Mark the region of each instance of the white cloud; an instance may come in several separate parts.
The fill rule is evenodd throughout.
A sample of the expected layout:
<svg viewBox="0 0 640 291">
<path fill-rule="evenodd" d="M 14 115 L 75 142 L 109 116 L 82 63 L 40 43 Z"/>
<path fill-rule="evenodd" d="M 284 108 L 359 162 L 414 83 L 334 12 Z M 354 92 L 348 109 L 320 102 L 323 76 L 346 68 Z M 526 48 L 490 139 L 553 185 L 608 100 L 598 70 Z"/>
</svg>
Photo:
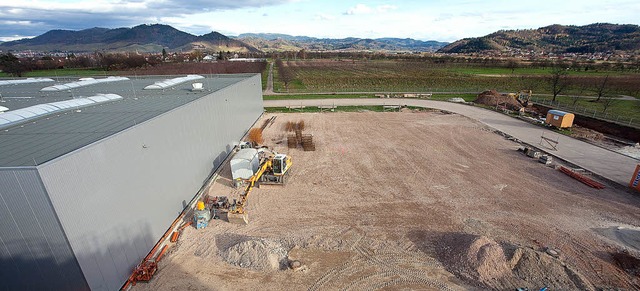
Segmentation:
<svg viewBox="0 0 640 291">
<path fill-rule="evenodd" d="M 326 21 L 330 20 L 334 20 L 336 18 L 335 16 L 322 13 L 317 13 L 314 18 L 314 19 L 319 20 L 324 20 Z"/>
<path fill-rule="evenodd" d="M 379 5 L 381 6 L 377 6 L 376 9 L 378 12 L 383 13 L 387 12 L 391 10 L 396 10 L 397 8 L 397 6 L 391 5 Z"/>
<path fill-rule="evenodd" d="M 344 13 L 347 15 L 366 14 L 372 13 L 371 12 L 374 10 L 368 6 L 364 4 L 357 4 L 357 5 L 349 9 Z"/>
<path fill-rule="evenodd" d="M 370 14 L 375 13 L 384 13 L 397 9 L 397 6 L 393 5 L 386 4 L 373 7 L 370 7 L 365 4 L 357 4 L 357 5 L 349 9 L 343 14 L 348 15 Z"/>
<path fill-rule="evenodd" d="M 565 0 L 538 0 L 536 7 L 530 7 L 517 2 L 498 0 L 403 1 L 360 1 L 328 0 L 322 1 L 300 0 L 192 0 L 188 1 L 168 0 L 0 0 L 0 36 L 6 40 L 41 34 L 52 29 L 64 29 L 77 30 L 95 27 L 115 28 L 120 27 L 130 27 L 144 23 L 156 23 L 167 24 L 184 31 L 200 35 L 214 30 L 224 33 L 268 32 L 331 38 L 358 37 L 408 37 L 426 40 L 454 41 L 461 38 L 486 35 L 500 29 L 537 28 L 555 23 L 574 25 L 582 25 L 597 22 L 606 22 L 639 24 L 640 0 Z"/>
<path fill-rule="evenodd" d="M 23 21 L 7 20 L 3 20 L 5 21 L 0 21 L 0 24 L 7 25 L 27 26 L 34 26 L 39 24 L 31 21 Z"/>
<path fill-rule="evenodd" d="M 15 35 L 13 36 L 6 36 L 0 37 L 0 41 L 2 42 L 6 42 L 11 41 L 18 40 L 26 38 L 32 38 L 36 36 L 25 36 Z"/>
</svg>

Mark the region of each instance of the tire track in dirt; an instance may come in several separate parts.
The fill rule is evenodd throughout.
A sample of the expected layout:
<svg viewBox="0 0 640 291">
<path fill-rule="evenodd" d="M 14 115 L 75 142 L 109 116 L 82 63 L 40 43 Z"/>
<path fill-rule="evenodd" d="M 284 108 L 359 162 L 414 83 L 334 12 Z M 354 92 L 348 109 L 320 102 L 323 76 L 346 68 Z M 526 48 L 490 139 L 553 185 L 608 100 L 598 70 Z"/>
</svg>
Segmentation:
<svg viewBox="0 0 640 291">
<path fill-rule="evenodd" d="M 357 253 L 343 264 L 326 272 L 316 280 L 309 290 L 333 289 L 348 290 L 366 290 L 377 289 L 387 286 L 406 285 L 425 286 L 442 290 L 453 290 L 445 283 L 428 277 L 428 270 L 433 271 L 444 270 L 443 266 L 435 259 L 419 254 L 411 255 L 398 251 L 392 251 L 386 250 L 380 253 L 369 247 L 377 243 L 363 236 L 350 248 Z M 343 235 L 356 231 L 357 229 L 350 228 L 339 232 Z M 405 249 L 411 249 L 411 246 L 405 246 Z"/>
</svg>

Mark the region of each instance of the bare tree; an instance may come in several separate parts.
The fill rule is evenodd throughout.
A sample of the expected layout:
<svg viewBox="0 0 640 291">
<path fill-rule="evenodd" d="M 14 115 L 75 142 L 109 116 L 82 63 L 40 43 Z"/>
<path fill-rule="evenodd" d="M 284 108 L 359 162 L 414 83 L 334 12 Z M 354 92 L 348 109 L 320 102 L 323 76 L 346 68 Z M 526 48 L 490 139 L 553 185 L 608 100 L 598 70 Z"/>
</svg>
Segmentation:
<svg viewBox="0 0 640 291">
<path fill-rule="evenodd" d="M 607 94 L 606 90 L 606 86 L 609 78 L 609 75 L 607 74 L 601 83 L 596 84 L 595 92 L 597 93 L 597 98 L 595 101 L 595 102 L 599 102 L 603 96 Z"/>
<path fill-rule="evenodd" d="M 509 69 L 511 69 L 511 73 L 513 74 L 515 70 L 516 69 L 520 67 L 520 62 L 518 60 L 514 59 L 509 59 L 506 64 L 506 67 Z"/>
<path fill-rule="evenodd" d="M 617 98 L 612 96 L 603 96 L 602 99 L 601 103 L 603 107 L 603 109 L 602 113 L 606 113 L 611 107 L 620 101 L 621 100 Z"/>
<path fill-rule="evenodd" d="M 584 91 L 588 90 L 587 89 L 587 85 L 586 85 L 583 83 L 579 85 L 574 85 L 574 86 L 579 88 L 579 93 L 575 95 L 571 95 L 572 102 L 572 106 L 575 106 L 579 100 L 583 98 Z"/>
<path fill-rule="evenodd" d="M 284 84 L 286 90 L 288 91 L 288 86 L 293 79 L 294 77 L 293 73 L 290 68 L 287 67 L 282 60 L 282 59 L 278 58 L 275 63 L 278 73 L 278 77 Z"/>
<path fill-rule="evenodd" d="M 548 80 L 552 90 L 553 97 L 552 101 L 556 101 L 557 96 L 565 90 L 569 85 L 568 73 L 562 64 L 558 64 L 553 67 Z"/>
</svg>

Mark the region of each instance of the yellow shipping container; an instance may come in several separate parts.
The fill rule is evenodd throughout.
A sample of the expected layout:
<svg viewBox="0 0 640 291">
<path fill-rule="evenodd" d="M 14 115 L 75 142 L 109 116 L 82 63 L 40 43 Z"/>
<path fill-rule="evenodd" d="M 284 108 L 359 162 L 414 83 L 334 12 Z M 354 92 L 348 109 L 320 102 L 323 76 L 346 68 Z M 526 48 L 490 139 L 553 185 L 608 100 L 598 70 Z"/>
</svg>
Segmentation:
<svg viewBox="0 0 640 291">
<path fill-rule="evenodd" d="M 549 110 L 546 117 L 546 123 L 556 127 L 559 128 L 565 128 L 572 127 L 575 115 L 571 113 L 563 112 L 565 111 L 553 110 Z"/>
</svg>

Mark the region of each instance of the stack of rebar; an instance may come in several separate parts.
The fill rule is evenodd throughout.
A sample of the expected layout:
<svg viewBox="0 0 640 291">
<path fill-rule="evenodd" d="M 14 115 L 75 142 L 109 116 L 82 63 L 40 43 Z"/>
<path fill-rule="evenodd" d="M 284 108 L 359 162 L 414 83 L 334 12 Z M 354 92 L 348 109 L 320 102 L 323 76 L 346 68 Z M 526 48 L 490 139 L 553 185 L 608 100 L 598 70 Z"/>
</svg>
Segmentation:
<svg viewBox="0 0 640 291">
<path fill-rule="evenodd" d="M 296 148 L 298 143 L 297 144 L 296 136 L 294 135 L 289 135 L 287 138 L 287 142 L 288 148 Z"/>
<path fill-rule="evenodd" d="M 300 144 L 302 141 L 302 130 L 295 130 L 295 137 L 298 144 Z"/>
<path fill-rule="evenodd" d="M 288 132 L 294 132 L 294 134 L 289 134 L 287 137 L 287 142 L 288 148 L 296 148 L 300 145 L 302 145 L 304 151 L 315 151 L 315 145 L 313 141 L 313 136 L 310 134 L 302 134 L 305 127 L 305 124 L 303 120 L 296 122 L 290 121 L 284 124 L 284 130 Z"/>
<path fill-rule="evenodd" d="M 313 142 L 313 135 L 311 134 L 303 134 L 301 138 L 301 140 L 302 146 L 304 151 L 315 151 L 315 145 Z"/>
</svg>

